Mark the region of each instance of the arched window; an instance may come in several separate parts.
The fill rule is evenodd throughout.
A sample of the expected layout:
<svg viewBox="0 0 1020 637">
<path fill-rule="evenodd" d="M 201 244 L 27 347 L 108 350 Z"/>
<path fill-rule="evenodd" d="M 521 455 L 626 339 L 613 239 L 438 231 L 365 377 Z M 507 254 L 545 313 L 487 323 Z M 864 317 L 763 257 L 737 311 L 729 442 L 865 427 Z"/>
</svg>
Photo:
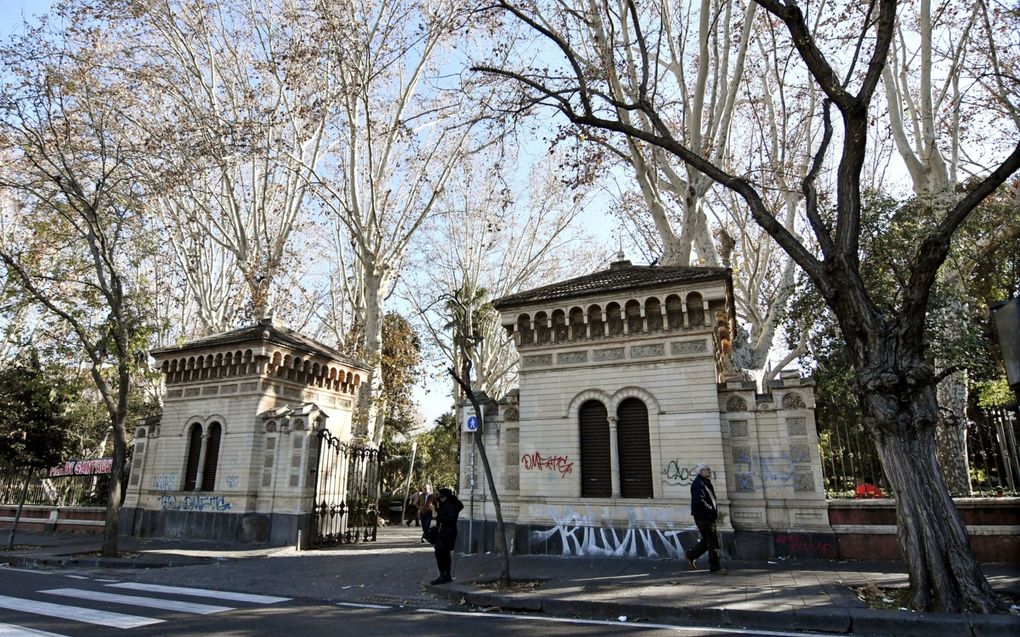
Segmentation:
<svg viewBox="0 0 1020 637">
<path fill-rule="evenodd" d="M 553 329 L 553 342 L 566 342 L 568 339 L 568 330 L 566 322 L 566 316 L 563 310 L 557 310 L 552 313 Z"/>
<path fill-rule="evenodd" d="M 640 334 L 644 332 L 643 319 L 641 315 L 641 306 L 639 302 L 635 300 L 631 300 L 626 303 L 625 310 L 627 321 L 628 334 Z"/>
<path fill-rule="evenodd" d="M 530 316 L 527 314 L 520 314 L 517 320 L 517 331 L 520 335 L 520 344 L 523 346 L 531 345 L 533 341 L 533 333 Z"/>
<path fill-rule="evenodd" d="M 682 301 L 678 295 L 671 295 L 667 297 L 666 302 L 668 325 L 668 330 L 678 330 L 684 328 L 683 313 L 683 306 Z"/>
<path fill-rule="evenodd" d="M 570 338 L 572 340 L 586 338 L 584 319 L 584 313 L 582 309 L 578 307 L 574 307 L 570 312 L 569 316 Z"/>
<path fill-rule="evenodd" d="M 686 300 L 687 308 L 690 317 L 689 322 L 691 326 L 704 326 L 706 319 L 702 295 L 696 292 L 693 292 L 688 295 Z"/>
<path fill-rule="evenodd" d="M 653 494 L 649 434 L 648 413 L 647 408 L 641 400 L 636 398 L 628 398 L 621 402 L 617 410 L 618 422 L 617 434 L 619 459 L 621 496 L 625 498 L 652 498 Z"/>
<path fill-rule="evenodd" d="M 614 337 L 623 335 L 623 319 L 621 315 L 621 306 L 615 302 L 607 304 L 606 311 L 606 318 L 609 328 L 609 336 Z"/>
<path fill-rule="evenodd" d="M 662 331 L 663 325 L 661 309 L 661 304 L 657 298 L 652 297 L 647 300 L 645 304 L 645 317 L 647 321 L 649 332 L 658 332 Z"/>
<path fill-rule="evenodd" d="M 581 497 L 612 497 L 612 488 L 610 449 L 610 434 L 607 408 L 600 402 L 593 399 L 582 404 L 578 412 L 580 437 Z"/>
<path fill-rule="evenodd" d="M 591 337 L 598 338 L 605 336 L 605 330 L 601 307 L 597 305 L 591 305 L 588 309 L 588 324 Z"/>
<path fill-rule="evenodd" d="M 548 322 L 548 315 L 544 312 L 538 312 L 535 316 L 535 328 L 537 336 L 537 344 L 548 344 L 551 339 L 551 331 Z"/>
<path fill-rule="evenodd" d="M 201 491 L 211 491 L 215 489 L 215 482 L 221 438 L 221 425 L 218 423 L 212 423 L 209 427 L 207 437 L 205 458 L 202 475 Z"/>
<path fill-rule="evenodd" d="M 196 423 L 191 426 L 188 438 L 189 439 L 188 448 L 187 461 L 185 470 L 184 491 L 195 491 L 197 484 L 197 479 L 201 454 L 202 438 L 202 426 Z"/>
</svg>

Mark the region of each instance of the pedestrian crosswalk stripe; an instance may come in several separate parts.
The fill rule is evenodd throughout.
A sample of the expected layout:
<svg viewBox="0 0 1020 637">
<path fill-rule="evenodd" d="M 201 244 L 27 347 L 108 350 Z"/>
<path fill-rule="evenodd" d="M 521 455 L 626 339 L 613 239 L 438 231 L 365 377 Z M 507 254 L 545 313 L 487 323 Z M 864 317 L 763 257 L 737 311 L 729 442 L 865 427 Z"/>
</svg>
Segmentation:
<svg viewBox="0 0 1020 637">
<path fill-rule="evenodd" d="M 182 587 L 177 587 L 151 584 L 128 582 L 107 585 L 110 587 L 187 596 L 201 597 L 259 604 L 272 604 L 281 602 L 290 601 L 290 598 L 250 594 L 234 592 Z"/>
<path fill-rule="evenodd" d="M 156 598 L 124 595 L 81 589 L 64 588 L 40 591 L 44 593 L 88 600 L 109 602 L 127 605 L 138 606 L 203 615 L 235 610 L 231 607 L 203 604 Z"/>
<path fill-rule="evenodd" d="M 0 608 L 36 614 L 44 615 L 55 618 L 66 619 L 99 625 L 120 628 L 134 628 L 163 622 L 163 619 L 155 619 L 97 610 L 5 596 L 0 596 Z"/>
<path fill-rule="evenodd" d="M 57 634 L 9 624 L 0 623 L 0 637 L 64 637 L 66 636 Z"/>
</svg>

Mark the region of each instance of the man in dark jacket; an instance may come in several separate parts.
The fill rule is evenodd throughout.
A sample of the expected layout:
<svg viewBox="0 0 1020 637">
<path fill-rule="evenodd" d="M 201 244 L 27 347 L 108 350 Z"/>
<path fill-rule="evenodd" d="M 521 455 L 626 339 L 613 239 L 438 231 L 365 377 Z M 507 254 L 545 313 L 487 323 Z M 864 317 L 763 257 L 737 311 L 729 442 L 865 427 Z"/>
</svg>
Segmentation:
<svg viewBox="0 0 1020 637">
<path fill-rule="evenodd" d="M 709 555 L 709 567 L 711 572 L 717 574 L 724 574 L 728 572 L 720 566 L 720 544 L 716 525 L 719 513 L 717 501 L 711 479 L 711 471 L 708 465 L 702 464 L 697 467 L 697 475 L 691 484 L 691 511 L 700 534 L 700 540 L 696 546 L 685 552 L 687 563 L 691 569 L 696 569 L 695 561 L 707 551 Z"/>
<path fill-rule="evenodd" d="M 449 488 L 441 488 L 438 492 L 438 502 L 434 519 L 438 532 L 434 550 L 439 576 L 430 583 L 435 585 L 448 583 L 452 581 L 451 570 L 451 554 L 456 542 L 457 532 L 457 521 L 460 511 L 465 507 Z"/>
</svg>

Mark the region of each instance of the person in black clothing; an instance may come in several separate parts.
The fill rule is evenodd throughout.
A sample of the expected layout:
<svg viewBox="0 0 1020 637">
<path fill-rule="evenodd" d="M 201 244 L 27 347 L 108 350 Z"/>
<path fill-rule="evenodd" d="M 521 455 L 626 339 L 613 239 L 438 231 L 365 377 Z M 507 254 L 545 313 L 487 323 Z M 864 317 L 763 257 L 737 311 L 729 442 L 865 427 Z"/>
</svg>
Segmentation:
<svg viewBox="0 0 1020 637">
<path fill-rule="evenodd" d="M 691 569 L 696 569 L 695 561 L 707 551 L 709 555 L 709 567 L 711 572 L 717 574 L 727 574 L 726 570 L 721 567 L 720 560 L 720 546 L 716 523 L 719 515 L 717 501 L 711 479 L 711 468 L 703 463 L 697 467 L 697 475 L 691 484 L 692 514 L 700 534 L 700 539 L 697 545 L 685 552 L 687 563 Z"/>
<path fill-rule="evenodd" d="M 464 507 L 463 503 L 457 498 L 449 488 L 441 488 L 438 492 L 438 501 L 434 521 L 438 530 L 435 546 L 435 557 L 440 576 L 430 582 L 435 585 L 448 583 L 452 581 L 451 570 L 451 554 L 456 542 L 457 532 L 457 520 L 460 512 Z"/>
</svg>

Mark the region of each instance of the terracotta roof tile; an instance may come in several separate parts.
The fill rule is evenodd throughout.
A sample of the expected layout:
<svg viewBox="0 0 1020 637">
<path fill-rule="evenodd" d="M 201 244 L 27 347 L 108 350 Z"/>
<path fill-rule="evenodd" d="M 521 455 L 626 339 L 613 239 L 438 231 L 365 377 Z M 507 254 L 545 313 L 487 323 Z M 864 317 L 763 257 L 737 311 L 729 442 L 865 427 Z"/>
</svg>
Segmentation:
<svg viewBox="0 0 1020 637">
<path fill-rule="evenodd" d="M 298 352 L 322 356 L 353 367 L 370 370 L 365 364 L 351 359 L 337 350 L 320 343 L 291 329 L 264 322 L 231 331 L 212 335 L 188 341 L 180 346 L 171 346 L 154 349 L 150 354 L 157 356 L 207 348 L 263 341 L 287 347 Z"/>
<path fill-rule="evenodd" d="M 500 298 L 493 301 L 493 306 L 498 310 L 537 303 L 594 296 L 626 289 L 638 289 L 663 286 L 669 284 L 683 284 L 726 279 L 730 270 L 722 267 L 666 266 L 634 266 L 628 261 L 614 262 L 609 269 Z"/>
</svg>

